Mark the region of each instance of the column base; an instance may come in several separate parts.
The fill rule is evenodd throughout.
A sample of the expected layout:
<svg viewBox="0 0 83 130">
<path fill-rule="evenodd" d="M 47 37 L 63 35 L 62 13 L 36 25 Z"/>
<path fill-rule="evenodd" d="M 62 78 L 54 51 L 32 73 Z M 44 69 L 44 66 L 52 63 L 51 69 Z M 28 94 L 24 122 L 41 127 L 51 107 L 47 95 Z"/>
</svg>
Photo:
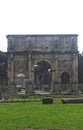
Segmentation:
<svg viewBox="0 0 83 130">
<path fill-rule="evenodd" d="M 73 82 L 72 85 L 72 93 L 78 93 L 79 92 L 78 87 L 78 83 L 77 82 Z"/>
<path fill-rule="evenodd" d="M 10 83 L 9 85 L 8 92 L 9 97 L 14 97 L 16 93 L 17 93 L 15 84 L 14 83 Z"/>
<path fill-rule="evenodd" d="M 54 82 L 52 88 L 51 86 L 52 90 L 51 88 L 51 93 L 58 93 L 56 94 L 61 93 L 61 90 L 59 82 Z"/>
<path fill-rule="evenodd" d="M 26 84 L 26 94 L 33 94 L 34 93 L 33 88 L 33 86 L 32 81 L 28 81 Z"/>
</svg>

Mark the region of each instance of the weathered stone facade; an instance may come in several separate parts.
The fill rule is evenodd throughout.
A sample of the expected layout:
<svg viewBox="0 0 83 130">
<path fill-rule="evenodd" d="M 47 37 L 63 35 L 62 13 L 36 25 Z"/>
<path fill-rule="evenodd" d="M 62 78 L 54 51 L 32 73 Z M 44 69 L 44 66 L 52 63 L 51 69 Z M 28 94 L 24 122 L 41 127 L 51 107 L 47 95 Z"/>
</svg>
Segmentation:
<svg viewBox="0 0 83 130">
<path fill-rule="evenodd" d="M 73 34 L 64 35 L 7 35 L 8 45 L 8 83 L 10 87 L 12 83 L 13 84 L 14 84 L 18 87 L 16 88 L 20 88 L 19 84 L 25 87 L 27 93 L 33 93 L 35 90 L 35 85 L 36 83 L 36 86 L 39 81 L 42 85 L 50 84 L 49 90 L 47 91 L 56 93 L 67 92 L 77 92 L 78 90 L 78 56 L 77 37 L 79 35 Z M 35 69 L 35 67 L 39 65 L 41 66 L 42 63 L 44 63 L 43 66 L 46 65 L 47 65 L 47 70 L 50 70 L 50 72 L 48 72 L 43 69 L 43 73 L 42 70 L 41 73 L 39 72 L 40 70 L 38 70 L 36 74 Z M 46 82 L 45 77 L 45 76 L 49 78 L 47 74 L 51 73 L 51 80 L 49 84 L 48 81 L 49 81 L 48 78 Z M 39 77 L 42 79 L 44 77 L 44 79 L 40 81 Z M 42 73 L 43 76 L 41 76 L 41 74 Z M 20 78 L 21 76 L 21 80 Z M 35 78 L 36 76 L 36 80 Z"/>
</svg>

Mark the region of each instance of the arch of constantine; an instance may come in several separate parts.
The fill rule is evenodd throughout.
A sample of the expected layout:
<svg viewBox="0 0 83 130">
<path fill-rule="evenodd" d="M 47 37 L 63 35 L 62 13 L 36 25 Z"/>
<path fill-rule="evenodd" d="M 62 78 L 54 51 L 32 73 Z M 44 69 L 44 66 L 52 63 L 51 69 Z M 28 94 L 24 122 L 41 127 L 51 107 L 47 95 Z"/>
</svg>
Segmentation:
<svg viewBox="0 0 83 130">
<path fill-rule="evenodd" d="M 78 52 L 77 39 L 78 35 L 74 34 L 64 34 L 60 35 L 7 35 L 8 47 L 8 52 L 7 50 L 8 56 L 8 84 L 10 87 L 11 90 L 13 85 L 16 87 L 17 93 L 22 93 L 20 92 L 29 93 L 35 93 L 39 91 L 44 92 L 54 93 L 71 92 L 77 92 L 78 90 Z"/>
</svg>

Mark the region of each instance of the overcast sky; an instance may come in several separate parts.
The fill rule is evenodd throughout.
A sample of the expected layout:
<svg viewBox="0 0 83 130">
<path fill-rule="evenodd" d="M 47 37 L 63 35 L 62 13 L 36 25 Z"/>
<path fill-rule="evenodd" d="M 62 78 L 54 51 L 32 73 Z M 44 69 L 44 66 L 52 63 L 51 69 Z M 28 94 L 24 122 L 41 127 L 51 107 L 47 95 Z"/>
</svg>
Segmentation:
<svg viewBox="0 0 83 130">
<path fill-rule="evenodd" d="M 81 0 L 0 0 L 0 50 L 3 51 L 7 51 L 7 44 L 6 35 L 11 34 L 78 34 L 78 47 L 79 51 L 83 51 L 83 11 L 83 1 Z"/>
</svg>

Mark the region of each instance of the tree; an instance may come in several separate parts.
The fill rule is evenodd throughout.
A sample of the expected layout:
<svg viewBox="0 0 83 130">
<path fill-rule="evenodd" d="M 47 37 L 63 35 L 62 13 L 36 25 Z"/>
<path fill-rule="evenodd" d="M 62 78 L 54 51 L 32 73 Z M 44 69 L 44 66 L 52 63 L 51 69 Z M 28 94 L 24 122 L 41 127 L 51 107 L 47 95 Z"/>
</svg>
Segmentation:
<svg viewBox="0 0 83 130">
<path fill-rule="evenodd" d="M 82 54 L 78 54 L 78 81 L 79 83 L 83 83 L 83 55 Z"/>
<path fill-rule="evenodd" d="M 1 87 L 2 85 L 4 84 L 2 83 L 7 84 L 7 53 L 3 52 L 0 51 L 0 85 Z"/>
</svg>

